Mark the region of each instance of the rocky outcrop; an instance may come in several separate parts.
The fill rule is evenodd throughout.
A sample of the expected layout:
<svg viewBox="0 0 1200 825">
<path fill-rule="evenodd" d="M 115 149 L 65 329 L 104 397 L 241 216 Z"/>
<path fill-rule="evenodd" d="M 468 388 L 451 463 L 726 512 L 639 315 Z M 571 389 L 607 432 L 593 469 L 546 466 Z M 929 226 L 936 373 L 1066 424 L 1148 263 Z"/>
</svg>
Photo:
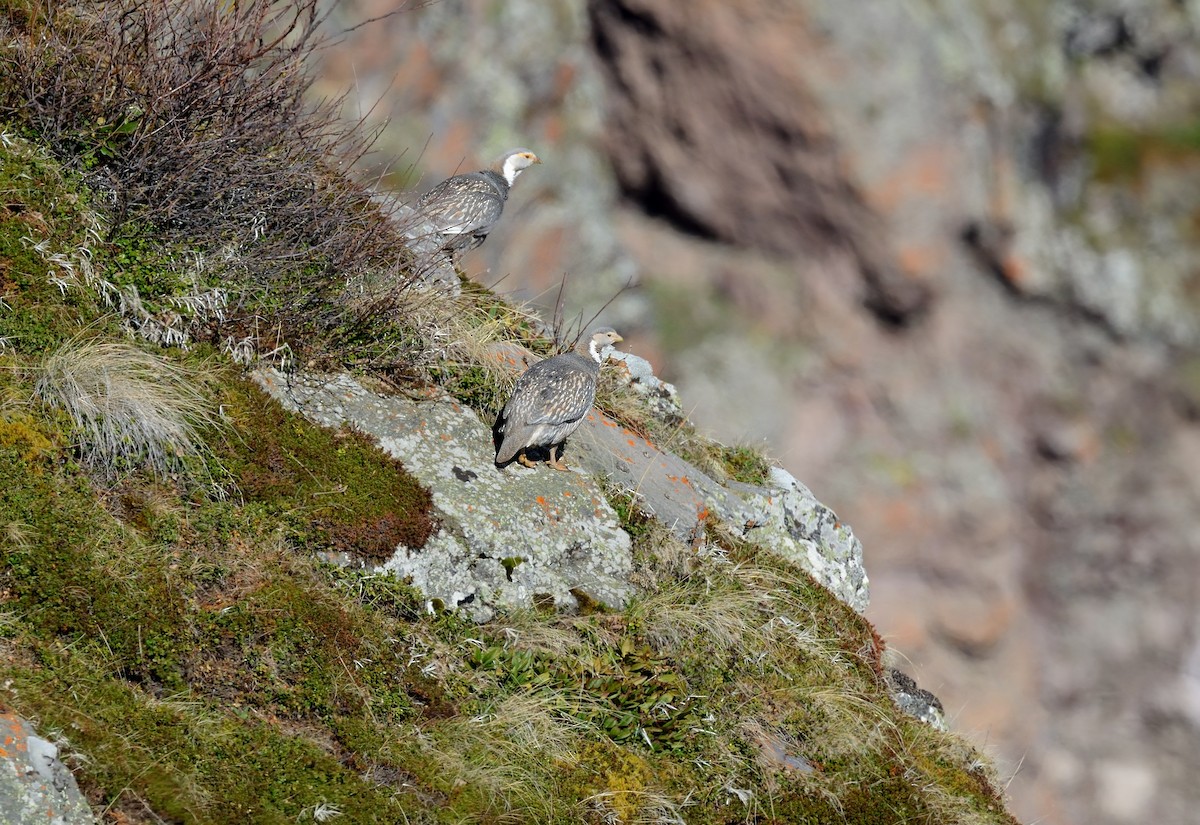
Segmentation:
<svg viewBox="0 0 1200 825">
<path fill-rule="evenodd" d="M 95 821 L 88 803 L 81 793 L 70 770 L 59 758 L 57 744 L 37 735 L 29 723 L 9 711 L 0 711 L 0 821 L 8 825 L 90 825 Z"/>
<path fill-rule="evenodd" d="M 581 599 L 621 607 L 633 591 L 631 542 L 606 498 L 604 484 L 633 494 L 639 506 L 671 528 L 682 541 L 700 541 L 709 516 L 722 520 L 746 539 L 800 565 L 856 611 L 867 609 L 868 584 L 862 561 L 862 547 L 850 529 L 790 475 L 776 467 L 767 486 L 721 485 L 694 466 L 654 445 L 596 410 L 589 414 L 568 456 L 581 467 L 577 472 L 555 472 L 545 468 L 495 467 L 490 428 L 469 408 L 447 397 L 411 398 L 373 393 L 350 375 L 287 374 L 265 368 L 254 375 L 259 384 L 286 407 L 326 426 L 347 426 L 372 436 L 432 492 L 438 528 L 423 547 L 399 547 L 394 557 L 379 567 L 407 579 L 425 593 L 431 606 L 464 610 L 478 620 L 490 619 L 496 608 L 554 604 L 574 609 Z"/>
<path fill-rule="evenodd" d="M 750 543 L 760 545 L 801 566 L 846 603 L 861 613 L 869 603 L 868 579 L 862 561 L 862 547 L 848 526 L 839 521 L 833 511 L 819 502 L 806 487 L 781 468 L 772 468 L 768 484 L 761 486 L 732 482 L 723 486 L 684 459 L 660 450 L 640 435 L 593 410 L 577 435 L 581 464 L 591 472 L 635 496 L 641 507 L 667 525 L 682 541 L 694 541 L 703 535 L 704 522 L 712 515 Z"/>
<path fill-rule="evenodd" d="M 943 705 L 936 695 L 927 690 L 920 688 L 910 676 L 895 668 L 888 668 L 883 675 L 898 707 L 906 713 L 939 730 L 948 730 Z"/>
<path fill-rule="evenodd" d="M 423 547 L 402 547 L 383 567 L 411 580 L 432 602 L 449 609 L 463 608 L 480 621 L 489 618 L 497 605 L 530 607 L 546 598 L 566 608 L 577 605 L 577 595 L 621 607 L 631 591 L 624 578 L 632 568 L 629 538 L 597 485 L 578 473 L 500 471 L 494 464 L 490 430 L 470 409 L 447 398 L 413 399 L 375 394 L 347 375 L 282 374 L 276 371 L 261 371 L 255 375 L 261 386 L 286 406 L 325 426 L 349 426 L 377 438 L 382 449 L 397 459 L 432 492 L 435 516 L 441 525 Z"/>
</svg>

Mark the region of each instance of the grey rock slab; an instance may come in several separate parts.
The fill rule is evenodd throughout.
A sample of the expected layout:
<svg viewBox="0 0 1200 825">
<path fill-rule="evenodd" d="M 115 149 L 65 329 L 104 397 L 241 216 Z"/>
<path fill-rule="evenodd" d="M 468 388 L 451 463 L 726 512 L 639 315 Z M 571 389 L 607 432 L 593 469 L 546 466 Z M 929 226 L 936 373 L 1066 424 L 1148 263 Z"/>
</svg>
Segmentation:
<svg viewBox="0 0 1200 825">
<path fill-rule="evenodd" d="M 912 677 L 895 668 L 890 668 L 885 671 L 885 679 L 893 699 L 900 710 L 940 731 L 945 731 L 949 729 L 945 716 L 943 705 L 936 695 L 927 690 L 920 688 Z"/>
<path fill-rule="evenodd" d="M 380 568 L 410 579 L 432 601 L 467 610 L 477 620 L 489 619 L 497 606 L 529 606 L 549 595 L 558 605 L 576 606 L 579 594 L 611 606 L 623 606 L 632 590 L 625 579 L 632 568 L 631 542 L 598 485 L 586 474 L 512 466 L 496 468 L 491 431 L 472 410 L 448 398 L 414 398 L 373 393 L 350 375 L 284 374 L 270 368 L 253 373 L 256 381 L 287 408 L 327 427 L 347 426 L 376 438 L 383 450 L 401 462 L 431 493 L 440 526 L 423 548 L 398 547 L 396 554 Z"/>
<path fill-rule="evenodd" d="M 574 437 L 576 448 L 567 454 L 568 461 L 575 460 L 591 473 L 604 476 L 637 496 L 641 507 L 667 525 L 683 541 L 693 541 L 702 533 L 704 521 L 710 513 L 740 532 L 745 539 L 800 565 L 822 584 L 859 613 L 865 610 L 869 601 L 869 584 L 863 563 L 862 545 L 848 526 L 843 523 L 804 486 L 784 470 L 773 468 L 766 486 L 732 483 L 725 487 L 688 462 L 657 447 L 643 437 L 594 409 Z"/>
<path fill-rule="evenodd" d="M 95 819 L 70 770 L 58 757 L 58 745 L 37 735 L 30 724 L 10 711 L 0 711 L 0 821 L 6 825 L 91 825 Z"/>
</svg>

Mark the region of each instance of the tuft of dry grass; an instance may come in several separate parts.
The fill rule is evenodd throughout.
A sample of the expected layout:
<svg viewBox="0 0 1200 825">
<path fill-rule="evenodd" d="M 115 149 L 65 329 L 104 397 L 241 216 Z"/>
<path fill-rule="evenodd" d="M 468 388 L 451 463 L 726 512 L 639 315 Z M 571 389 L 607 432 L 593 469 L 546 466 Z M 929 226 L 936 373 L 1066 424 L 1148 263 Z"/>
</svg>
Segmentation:
<svg viewBox="0 0 1200 825">
<path fill-rule="evenodd" d="M 562 710 L 560 702 L 548 697 L 519 692 L 506 697 L 481 714 L 439 725 L 426 739 L 426 755 L 437 763 L 451 786 L 471 786 L 481 789 L 489 796 L 484 803 L 492 816 L 515 817 L 514 821 L 563 821 L 570 813 L 556 791 L 556 771 L 561 765 L 575 762 L 578 758 L 577 747 L 590 726 Z"/>
<path fill-rule="evenodd" d="M 85 464 L 109 477 L 132 466 L 144 466 L 161 475 L 177 468 L 184 457 L 198 455 L 203 449 L 199 428 L 219 421 L 202 391 L 197 377 L 177 364 L 120 341 L 76 339 L 53 351 L 43 362 L 35 388 L 35 395 L 50 406 L 63 410 L 75 423 Z"/>
<path fill-rule="evenodd" d="M 671 796 L 656 790 L 638 790 L 627 789 L 620 791 L 607 791 L 594 794 L 584 801 L 608 822 L 627 822 L 631 825 L 686 825 L 686 819 L 682 816 L 681 807 Z M 634 809 L 631 819 L 622 819 L 616 808 L 629 807 L 632 801 Z"/>
<path fill-rule="evenodd" d="M 654 646 L 670 649 L 682 648 L 701 637 L 721 651 L 737 648 L 747 655 L 761 646 L 762 639 L 759 628 L 764 620 L 761 615 L 762 595 L 739 587 L 726 576 L 708 576 L 700 573 L 638 600 L 627 610 L 630 620 L 640 627 Z"/>
<path fill-rule="evenodd" d="M 512 609 L 492 622 L 488 627 L 503 640 L 506 647 L 529 652 L 542 653 L 564 658 L 591 655 L 594 651 L 589 643 L 574 626 L 574 616 L 556 616 L 550 618 L 533 610 Z"/>
</svg>

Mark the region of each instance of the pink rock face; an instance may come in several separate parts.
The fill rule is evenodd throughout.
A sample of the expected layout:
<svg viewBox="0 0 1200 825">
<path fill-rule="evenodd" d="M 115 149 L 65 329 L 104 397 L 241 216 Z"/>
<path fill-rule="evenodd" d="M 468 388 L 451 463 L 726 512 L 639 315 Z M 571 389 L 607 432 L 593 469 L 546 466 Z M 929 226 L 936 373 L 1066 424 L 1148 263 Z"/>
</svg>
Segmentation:
<svg viewBox="0 0 1200 825">
<path fill-rule="evenodd" d="M 878 218 L 866 203 L 842 159 L 839 145 L 808 85 L 809 36 L 806 17 L 795 8 L 775 4 L 739 5 L 707 0 L 686 4 L 649 0 L 622 0 L 589 4 L 593 43 L 611 88 L 604 141 L 622 189 L 644 209 L 693 234 L 772 253 L 818 255 L 835 249 L 850 252 L 873 306 L 897 323 L 923 309 L 930 296 L 921 281 L 907 277 L 890 252 Z"/>
</svg>

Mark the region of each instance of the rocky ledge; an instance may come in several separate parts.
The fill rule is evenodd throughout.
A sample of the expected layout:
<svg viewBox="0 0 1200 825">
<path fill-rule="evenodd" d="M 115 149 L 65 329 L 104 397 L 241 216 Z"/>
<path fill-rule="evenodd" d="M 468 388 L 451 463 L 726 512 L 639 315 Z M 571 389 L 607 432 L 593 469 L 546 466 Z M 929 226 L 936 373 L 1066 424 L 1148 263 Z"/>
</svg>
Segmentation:
<svg viewBox="0 0 1200 825">
<path fill-rule="evenodd" d="M 631 594 L 632 545 L 607 497 L 613 488 L 633 496 L 641 509 L 660 520 L 684 541 L 700 542 L 706 519 L 716 518 L 744 539 L 802 565 L 815 579 L 860 613 L 868 604 L 868 585 L 859 540 L 806 487 L 780 468 L 772 468 L 767 485 L 724 484 L 594 409 L 574 439 L 573 472 L 494 466 L 490 427 L 472 409 L 450 397 L 418 397 L 379 394 L 348 374 L 287 373 L 265 368 L 254 374 L 259 384 L 286 407 L 324 426 L 348 426 L 376 439 L 383 450 L 404 464 L 432 493 L 438 527 L 423 547 L 401 547 L 379 567 L 411 580 L 434 606 L 467 610 L 476 620 L 488 620 L 498 607 L 522 607 L 551 603 L 571 609 L 587 599 L 620 608 Z M 644 361 L 627 355 L 622 362 L 631 382 L 656 382 Z M 650 384 L 670 401 L 669 385 Z"/>
</svg>

